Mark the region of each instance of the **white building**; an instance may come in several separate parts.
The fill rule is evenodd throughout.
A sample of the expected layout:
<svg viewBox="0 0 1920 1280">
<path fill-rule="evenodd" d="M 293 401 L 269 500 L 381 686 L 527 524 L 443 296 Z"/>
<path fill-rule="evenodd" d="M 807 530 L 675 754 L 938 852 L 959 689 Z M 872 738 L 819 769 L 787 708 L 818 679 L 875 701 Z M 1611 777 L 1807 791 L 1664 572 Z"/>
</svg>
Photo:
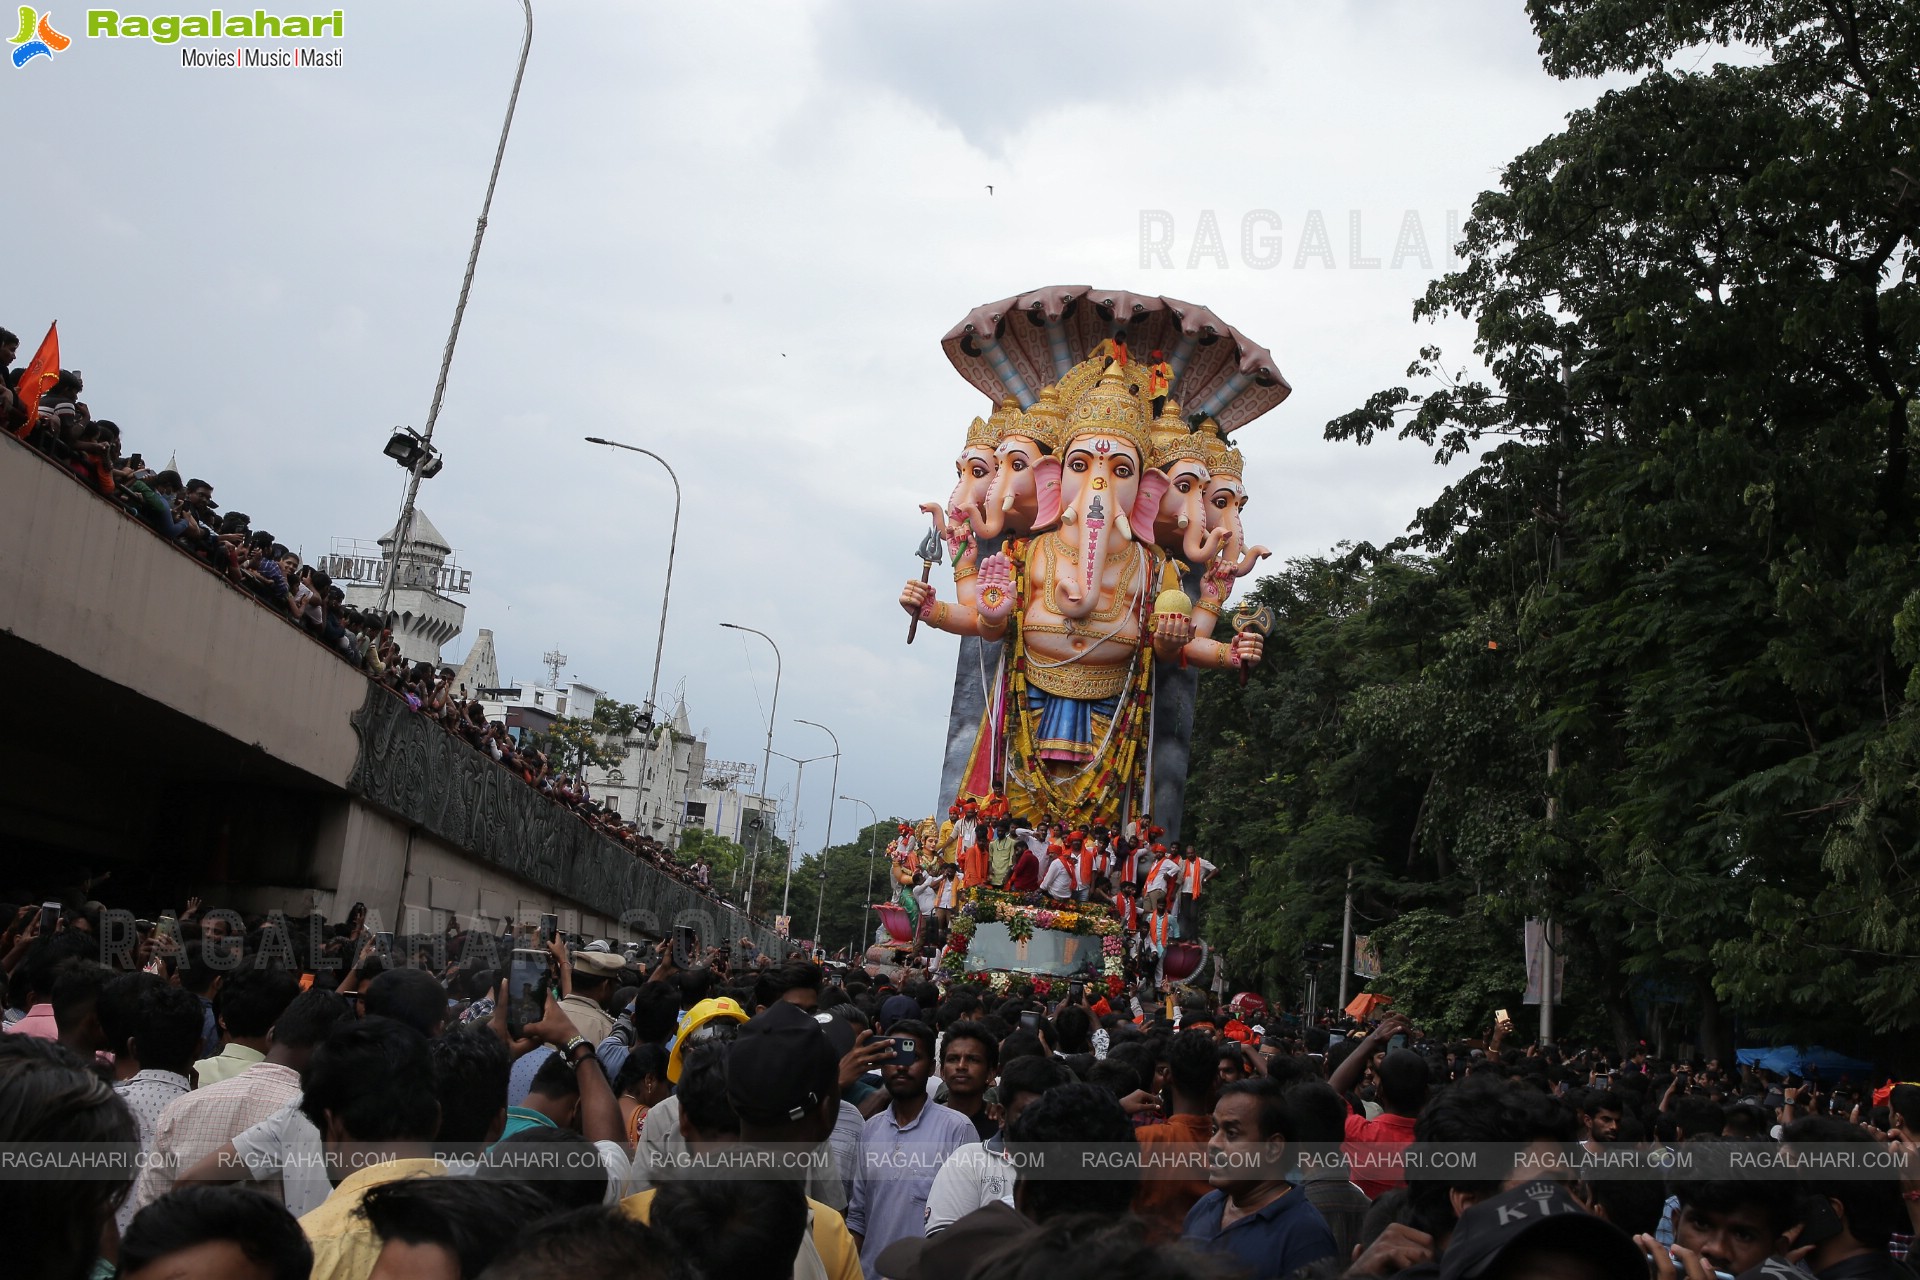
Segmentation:
<svg viewBox="0 0 1920 1280">
<path fill-rule="evenodd" d="M 495 687 L 479 686 L 476 691 L 488 720 L 502 722 L 511 730 L 527 729 L 536 734 L 545 734 L 556 720 L 564 716 L 585 720 L 592 718 L 596 700 L 606 695 L 598 688 L 577 681 L 556 685 L 544 685 L 533 682 L 522 682 Z M 491 634 L 483 632 L 488 641 L 491 650 Z"/>
<path fill-rule="evenodd" d="M 618 742 L 623 758 L 609 769 L 588 768 L 587 781 L 597 797 L 646 834 L 670 847 L 677 847 L 682 831 L 694 826 L 738 843 L 751 833 L 751 816 L 766 813 L 770 833 L 776 802 L 752 793 L 755 767 L 708 759 L 705 738 L 692 732 L 684 700 L 677 700 L 672 716 L 649 729 L 639 729 Z"/>
<path fill-rule="evenodd" d="M 755 794 L 756 766 L 708 759 L 704 736 L 692 732 L 684 700 L 677 700 L 671 717 L 649 727 L 639 726 L 625 736 L 607 735 L 602 744 L 621 753 L 612 767 L 589 766 L 581 772 L 593 798 L 613 810 L 643 834 L 670 848 L 677 848 L 683 832 L 692 826 L 744 845 L 756 837 L 755 821 L 764 821 L 766 835 L 775 834 L 778 800 Z M 554 685 L 525 682 L 477 689 L 487 720 L 504 723 L 510 731 L 546 734 L 558 718 L 591 719 L 596 701 L 608 695 L 594 686 L 575 681 Z M 491 635 L 483 631 L 474 648 L 485 646 L 485 662 L 492 662 Z"/>
<path fill-rule="evenodd" d="M 465 592 L 471 576 L 449 563 L 453 548 L 422 510 L 415 508 L 406 546 L 395 556 L 397 525 L 378 541 L 378 557 L 356 554 L 365 544 L 339 544 L 322 564 L 341 588 L 348 606 L 377 613 L 385 601 L 385 579 L 391 571 L 396 583 L 386 615 L 401 653 L 409 662 L 441 663 L 441 648 L 460 634 L 466 608 L 441 591 Z"/>
</svg>

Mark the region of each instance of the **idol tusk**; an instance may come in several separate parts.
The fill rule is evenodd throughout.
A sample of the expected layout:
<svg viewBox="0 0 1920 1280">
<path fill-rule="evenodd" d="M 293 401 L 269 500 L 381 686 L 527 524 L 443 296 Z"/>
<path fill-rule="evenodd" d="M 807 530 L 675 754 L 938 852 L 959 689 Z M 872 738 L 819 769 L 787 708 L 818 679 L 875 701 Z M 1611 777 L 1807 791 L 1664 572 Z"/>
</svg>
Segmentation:
<svg viewBox="0 0 1920 1280">
<path fill-rule="evenodd" d="M 1116 510 L 1114 522 L 1120 537 L 1126 541 L 1134 540 L 1128 517 L 1124 510 Z"/>
<path fill-rule="evenodd" d="M 1016 495 L 1011 491 L 1003 498 L 1001 509 L 1003 513 L 1011 513 L 1015 508 Z"/>
<path fill-rule="evenodd" d="M 1069 504 L 1062 510 L 1060 519 L 1062 523 L 1070 525 L 1076 523 L 1077 519 L 1077 512 L 1073 504 Z"/>
</svg>

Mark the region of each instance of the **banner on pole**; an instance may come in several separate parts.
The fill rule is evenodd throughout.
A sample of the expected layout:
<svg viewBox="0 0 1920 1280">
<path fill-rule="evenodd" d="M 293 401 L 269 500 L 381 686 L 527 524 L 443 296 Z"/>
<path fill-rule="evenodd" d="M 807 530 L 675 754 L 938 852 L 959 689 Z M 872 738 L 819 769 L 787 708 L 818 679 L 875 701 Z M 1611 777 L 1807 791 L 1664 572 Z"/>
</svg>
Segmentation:
<svg viewBox="0 0 1920 1280">
<path fill-rule="evenodd" d="M 1353 975 L 1368 980 L 1379 978 L 1381 974 L 1380 962 L 1371 941 L 1370 935 L 1356 935 L 1354 939 Z"/>
</svg>

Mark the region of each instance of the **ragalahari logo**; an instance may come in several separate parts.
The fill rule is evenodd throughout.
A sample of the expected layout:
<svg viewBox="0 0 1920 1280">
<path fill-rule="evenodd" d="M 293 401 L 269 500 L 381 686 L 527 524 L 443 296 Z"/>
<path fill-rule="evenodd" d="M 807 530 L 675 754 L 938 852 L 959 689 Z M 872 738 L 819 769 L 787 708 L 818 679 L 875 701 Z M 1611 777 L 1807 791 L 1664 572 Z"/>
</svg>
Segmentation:
<svg viewBox="0 0 1920 1280">
<path fill-rule="evenodd" d="M 10 41 L 15 47 L 12 53 L 12 64 L 17 70 L 36 57 L 52 58 L 53 54 L 68 49 L 71 39 L 55 30 L 50 23 L 50 11 L 38 14 L 34 8 L 22 6 L 18 9 L 19 21 L 18 33 Z"/>
</svg>

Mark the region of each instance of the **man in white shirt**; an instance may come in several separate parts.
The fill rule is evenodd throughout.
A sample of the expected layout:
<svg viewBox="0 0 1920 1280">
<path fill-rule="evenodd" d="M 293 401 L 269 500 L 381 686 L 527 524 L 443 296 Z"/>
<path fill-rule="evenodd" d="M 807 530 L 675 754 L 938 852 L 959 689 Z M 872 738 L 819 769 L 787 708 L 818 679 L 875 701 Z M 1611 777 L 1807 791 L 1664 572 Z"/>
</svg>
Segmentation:
<svg viewBox="0 0 1920 1280">
<path fill-rule="evenodd" d="M 1152 848 L 1152 854 L 1142 886 L 1142 898 L 1150 908 L 1157 911 L 1166 903 L 1170 891 L 1177 882 L 1180 874 L 1180 862 L 1177 856 L 1169 854 L 1164 844 L 1155 844 Z"/>
<path fill-rule="evenodd" d="M 1189 844 L 1179 866 L 1177 877 L 1178 891 L 1176 922 L 1176 934 L 1183 938 L 1197 938 L 1200 934 L 1199 906 L 1204 886 L 1217 871 L 1216 866 L 1200 856 L 1194 846 Z"/>
<path fill-rule="evenodd" d="M 924 871 L 916 871 L 911 891 L 918 913 L 918 922 L 916 928 L 915 946 L 917 950 L 923 940 L 931 935 L 934 926 L 932 920 L 937 898 L 937 888 Z"/>
<path fill-rule="evenodd" d="M 155 1150 L 157 1124 L 168 1105 L 188 1092 L 190 1067 L 201 1043 L 204 1012 L 197 996 L 152 974 L 125 974 L 110 981 L 99 997 L 98 1012 L 108 1045 L 115 1056 L 115 1089 L 137 1121 L 143 1161 Z M 123 1233 L 139 1208 L 130 1194 L 115 1215 Z"/>
<path fill-rule="evenodd" d="M 1067 902 L 1073 899 L 1075 892 L 1075 879 L 1067 858 L 1059 857 L 1052 860 L 1043 872 L 1041 884 L 1042 891 L 1051 899 L 1058 902 Z"/>
<path fill-rule="evenodd" d="M 156 1124 L 155 1161 L 142 1171 L 131 1199 L 140 1208 L 172 1190 L 180 1173 L 224 1148 L 231 1168 L 238 1169 L 236 1140 L 244 1133 L 301 1100 L 301 1078 L 315 1046 L 340 1022 L 352 1018 L 346 1003 L 331 991 L 313 990 L 298 996 L 272 1025 L 272 1041 L 263 1060 L 233 1078 L 198 1088 L 168 1104 Z M 266 1189 L 284 1203 L 285 1199 L 276 1169 Z M 322 1175 L 319 1192 L 307 1209 L 326 1197 L 325 1180 Z M 313 1149 L 318 1150 L 318 1134 L 314 1134 Z"/>
<path fill-rule="evenodd" d="M 1013 1059 L 1001 1071 L 997 1087 L 1003 1110 L 1002 1128 L 993 1138 L 961 1147 L 950 1156 L 936 1174 L 926 1201 L 926 1235 L 932 1236 L 964 1216 L 998 1200 L 1011 1206 L 1016 1168 L 1005 1152 L 1005 1134 L 1022 1110 L 1045 1091 L 1072 1080 L 1064 1065 L 1049 1057 L 1034 1055 Z"/>
</svg>

